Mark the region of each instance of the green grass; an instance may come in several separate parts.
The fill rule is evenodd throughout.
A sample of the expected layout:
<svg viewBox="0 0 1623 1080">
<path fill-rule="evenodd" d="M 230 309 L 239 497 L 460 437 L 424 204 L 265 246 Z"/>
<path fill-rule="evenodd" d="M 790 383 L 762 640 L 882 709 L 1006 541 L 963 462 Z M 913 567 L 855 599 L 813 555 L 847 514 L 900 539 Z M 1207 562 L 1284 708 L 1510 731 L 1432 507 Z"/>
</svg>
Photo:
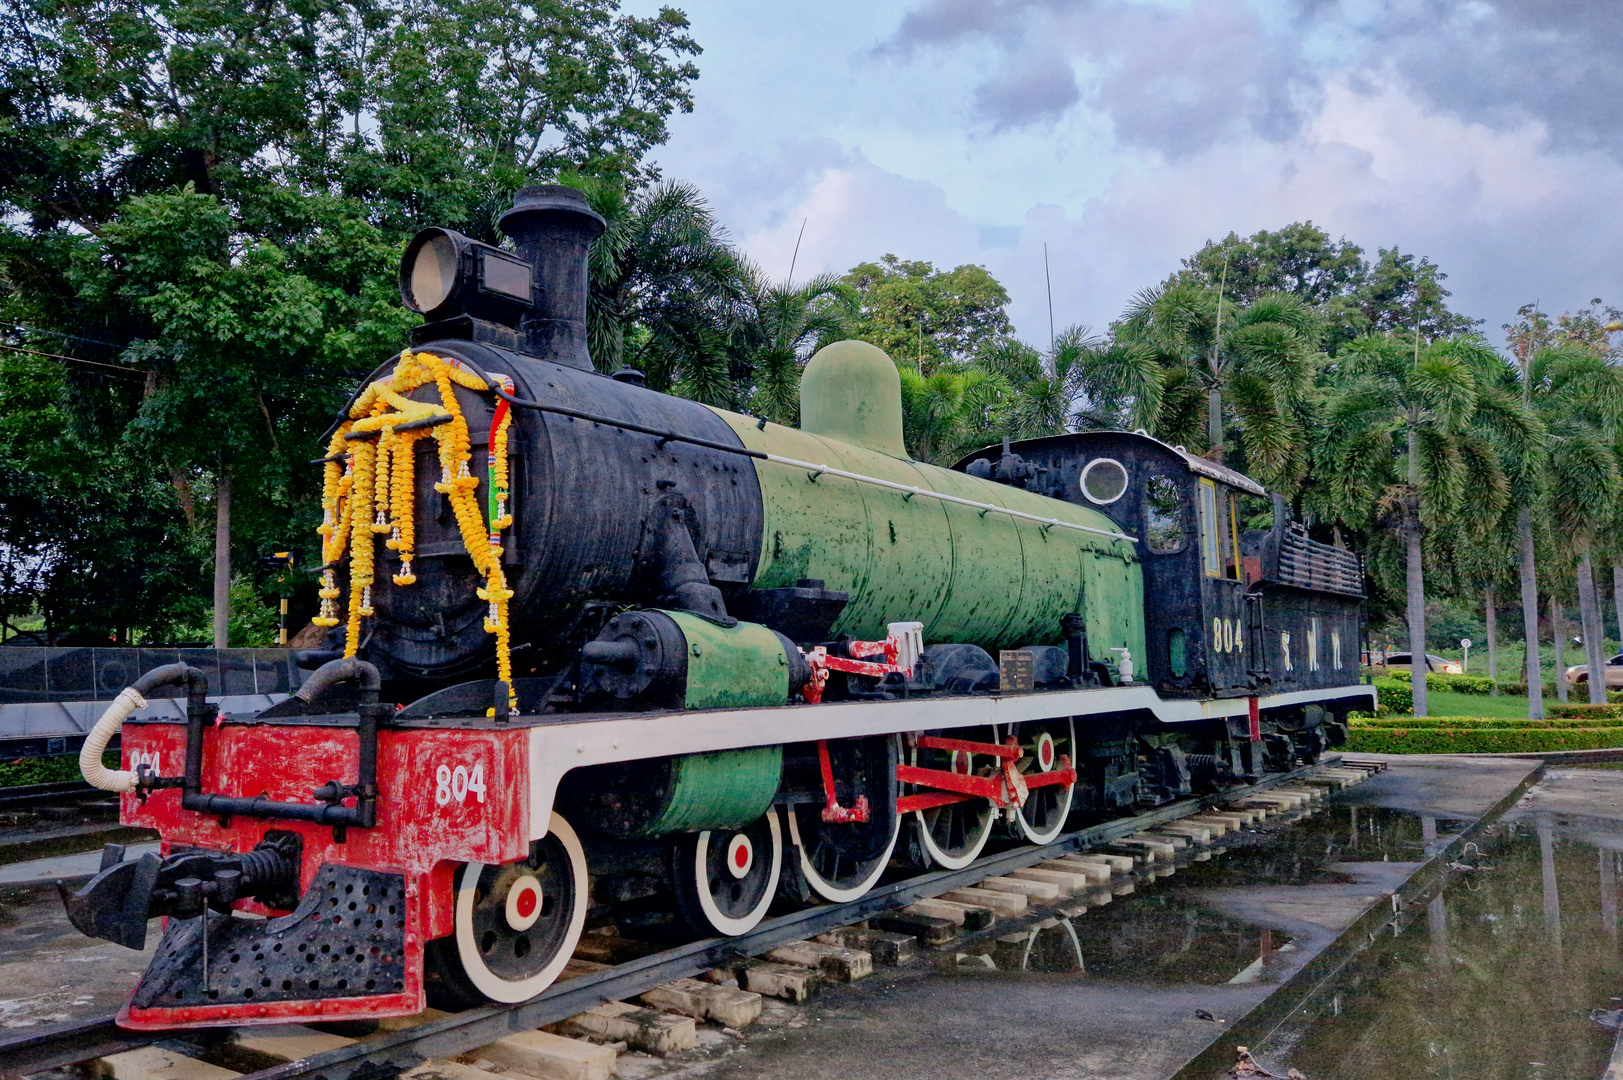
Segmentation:
<svg viewBox="0 0 1623 1080">
<path fill-rule="evenodd" d="M 1502 695 L 1498 696 L 1475 695 L 1444 691 L 1427 691 L 1427 711 L 1429 716 L 1503 717 L 1509 719 L 1527 719 L 1529 702 L 1527 697 Z"/>
<path fill-rule="evenodd" d="M 1495 696 L 1466 694 L 1428 689 L 1428 715 L 1434 717 L 1462 716 L 1469 717 L 1501 717 L 1509 719 L 1527 719 L 1529 701 L 1526 696 L 1504 695 Z M 1559 703 L 1554 695 L 1545 695 L 1544 702 L 1547 710 Z M 1584 703 L 1588 697 L 1575 693 L 1568 696 L 1571 703 Z"/>
</svg>

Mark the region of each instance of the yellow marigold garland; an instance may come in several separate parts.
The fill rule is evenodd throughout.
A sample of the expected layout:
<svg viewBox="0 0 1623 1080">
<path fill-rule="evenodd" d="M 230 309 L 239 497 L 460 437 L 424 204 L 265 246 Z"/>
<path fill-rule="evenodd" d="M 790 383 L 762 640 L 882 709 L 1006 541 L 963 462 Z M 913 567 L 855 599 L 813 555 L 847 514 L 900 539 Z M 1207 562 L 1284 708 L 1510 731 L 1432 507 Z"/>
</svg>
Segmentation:
<svg viewBox="0 0 1623 1080">
<path fill-rule="evenodd" d="M 491 507 L 488 529 L 474 496 L 479 480 L 470 473 L 470 434 L 453 386 L 489 393 L 489 382 L 456 360 L 405 350 L 390 377 L 367 385 L 330 441 L 329 459 L 342 455 L 350 434 L 378 432 L 378 439 L 355 439 L 346 466 L 327 461 L 323 489 L 323 589 L 318 625 L 337 626 L 336 601 L 339 594 L 332 566 L 348 552 L 350 563 L 346 657 L 359 652 L 361 620 L 374 614 L 371 593 L 375 570 L 375 537 L 388 532 L 387 547 L 401 553 L 401 573 L 391 579 L 400 587 L 416 582 L 411 566 L 415 540 L 415 441 L 431 434 L 437 444 L 442 476 L 434 489 L 449 496 L 464 546 L 486 584 L 476 594 L 490 606 L 483 628 L 496 636 L 498 678 L 513 686 L 508 604 L 512 596 L 501 565 L 500 531 L 511 527 L 508 443 L 511 415 L 504 404 L 498 411 L 490 444 Z M 453 419 L 430 429 L 399 433 L 394 429 L 406 420 L 440 414 L 442 410 Z M 440 395 L 439 407 L 409 399 L 406 395 L 432 381 Z M 511 394 L 512 380 L 498 377 Z"/>
</svg>

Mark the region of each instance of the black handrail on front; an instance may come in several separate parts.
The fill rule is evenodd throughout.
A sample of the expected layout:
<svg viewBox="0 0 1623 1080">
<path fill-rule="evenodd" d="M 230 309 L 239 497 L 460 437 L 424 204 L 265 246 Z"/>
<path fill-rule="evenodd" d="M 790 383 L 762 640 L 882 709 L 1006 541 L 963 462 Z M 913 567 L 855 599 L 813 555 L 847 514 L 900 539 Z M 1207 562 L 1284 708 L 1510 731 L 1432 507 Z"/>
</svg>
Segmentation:
<svg viewBox="0 0 1623 1080">
<path fill-rule="evenodd" d="M 360 683 L 357 783 L 348 786 L 334 779 L 312 792 L 318 803 L 301 803 L 209 793 L 202 790 L 203 733 L 218 711 L 207 703 L 208 679 L 201 670 L 179 662 L 150 670 L 131 686 L 145 698 L 163 686 L 184 684 L 187 692 L 187 727 L 184 776 L 176 777 L 153 776 L 144 765 L 139 769 L 136 790 L 143 799 L 154 789 L 181 787 L 183 809 L 227 818 L 234 815 L 307 821 L 332 826 L 339 841 L 346 827 L 372 828 L 377 824 L 377 742 L 380 723 L 394 712 L 391 705 L 379 702 L 380 676 L 374 665 L 354 658 L 334 660 L 316 670 L 294 696 L 312 704 L 333 687 L 354 681 Z M 344 799 L 355 797 L 355 806 L 344 805 Z"/>
</svg>

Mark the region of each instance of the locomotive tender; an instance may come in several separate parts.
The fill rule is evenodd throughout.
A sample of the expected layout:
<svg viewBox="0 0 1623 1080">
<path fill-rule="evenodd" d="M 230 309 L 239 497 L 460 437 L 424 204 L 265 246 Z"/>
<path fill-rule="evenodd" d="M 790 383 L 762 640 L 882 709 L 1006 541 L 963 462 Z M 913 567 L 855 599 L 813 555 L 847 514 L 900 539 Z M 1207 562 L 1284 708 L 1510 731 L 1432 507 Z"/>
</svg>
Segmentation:
<svg viewBox="0 0 1623 1080">
<path fill-rule="evenodd" d="M 803 372 L 801 427 L 786 427 L 647 390 L 634 370 L 598 375 L 586 352 L 587 251 L 604 225 L 574 189 L 526 187 L 501 221 L 513 252 L 433 228 L 412 240 L 400 271 L 404 300 L 426 318 L 403 357 L 380 368 L 341 415 L 326 459 L 322 616 L 335 648 L 294 697 L 255 716 L 218 716 L 205 702 L 206 680 L 181 664 L 151 671 L 120 696 L 87 741 L 81 764 L 93 784 L 122 792 L 122 821 L 160 830 L 164 855 L 126 861 L 112 848 L 92 882 L 62 895 L 81 931 L 141 948 L 150 916 L 168 915 L 159 948 L 120 1019 L 136 1029 L 410 1014 L 426 1002 L 525 1001 L 557 978 L 589 918 L 687 937 L 745 934 L 775 905 L 852 901 L 894 865 L 965 867 L 991 842 L 1047 843 L 1078 818 L 1102 819 L 1310 760 L 1344 737 L 1346 713 L 1374 705 L 1358 678 L 1362 574 L 1353 554 L 1311 540 L 1275 497 L 1272 528 L 1241 531 L 1242 500 L 1267 495 L 1253 480 L 1137 432 L 1066 434 L 988 448 L 947 469 L 911 460 L 904 448 L 896 366 L 873 345 L 845 341 L 820 350 Z M 189 697 L 185 722 L 138 715 L 165 688 Z M 100 752 L 121 727 L 124 770 L 104 770 Z"/>
</svg>

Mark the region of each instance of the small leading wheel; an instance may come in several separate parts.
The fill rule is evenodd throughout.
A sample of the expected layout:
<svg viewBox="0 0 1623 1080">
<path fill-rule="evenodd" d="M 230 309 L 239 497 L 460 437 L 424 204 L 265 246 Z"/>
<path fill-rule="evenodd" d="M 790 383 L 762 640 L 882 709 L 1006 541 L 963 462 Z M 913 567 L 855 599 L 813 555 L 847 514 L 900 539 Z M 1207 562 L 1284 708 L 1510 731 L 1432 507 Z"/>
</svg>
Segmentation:
<svg viewBox="0 0 1623 1080">
<path fill-rule="evenodd" d="M 799 868 L 812 892 L 833 904 L 852 901 L 866 894 L 878 881 L 887 866 L 900 835 L 901 817 L 896 808 L 897 788 L 896 778 L 897 740 L 892 735 L 854 739 L 832 740 L 828 743 L 837 794 L 843 807 L 853 806 L 858 796 L 866 796 L 871 813 L 867 823 L 830 823 L 822 821 L 822 803 L 799 803 L 782 807 L 789 826 L 789 839 L 799 853 Z"/>
<path fill-rule="evenodd" d="M 737 936 L 752 930 L 765 915 L 775 895 L 782 869 L 783 851 L 782 831 L 776 813 L 770 810 L 762 818 L 740 830 L 712 830 L 679 837 L 673 849 L 675 893 L 681 913 L 690 926 L 701 933 Z"/>
<path fill-rule="evenodd" d="M 991 801 L 978 798 L 915 811 L 911 824 L 913 831 L 908 846 L 910 857 L 916 863 L 950 869 L 963 869 L 978 857 L 991 835 L 997 818 L 997 809 Z M 914 766 L 952 772 L 963 775 L 998 776 L 1001 759 L 960 750 L 922 749 L 915 747 L 911 755 Z M 950 731 L 941 734 L 973 742 L 996 742 L 995 732 L 988 728 Z"/>
<path fill-rule="evenodd" d="M 430 943 L 438 980 L 451 997 L 465 1004 L 488 1000 L 511 1003 L 527 1000 L 548 987 L 569 960 L 579 940 L 587 911 L 587 870 L 583 849 L 575 832 L 559 814 L 552 813 L 547 836 L 532 843 L 529 858 L 508 864 L 467 863 L 458 872 L 453 935 Z"/>
<path fill-rule="evenodd" d="M 1073 723 L 1067 719 L 1022 722 L 1009 727 L 1008 734 L 1015 736 L 1023 754 L 1017 761 L 1017 768 L 1029 781 L 1062 768 L 1062 759 L 1068 760 L 1074 769 L 1077 758 Z M 1063 830 L 1072 802 L 1075 787 L 1074 782 L 1031 787 L 1027 798 L 1016 814 L 1019 832 L 1029 841 L 1036 844 L 1050 844 Z"/>
</svg>

